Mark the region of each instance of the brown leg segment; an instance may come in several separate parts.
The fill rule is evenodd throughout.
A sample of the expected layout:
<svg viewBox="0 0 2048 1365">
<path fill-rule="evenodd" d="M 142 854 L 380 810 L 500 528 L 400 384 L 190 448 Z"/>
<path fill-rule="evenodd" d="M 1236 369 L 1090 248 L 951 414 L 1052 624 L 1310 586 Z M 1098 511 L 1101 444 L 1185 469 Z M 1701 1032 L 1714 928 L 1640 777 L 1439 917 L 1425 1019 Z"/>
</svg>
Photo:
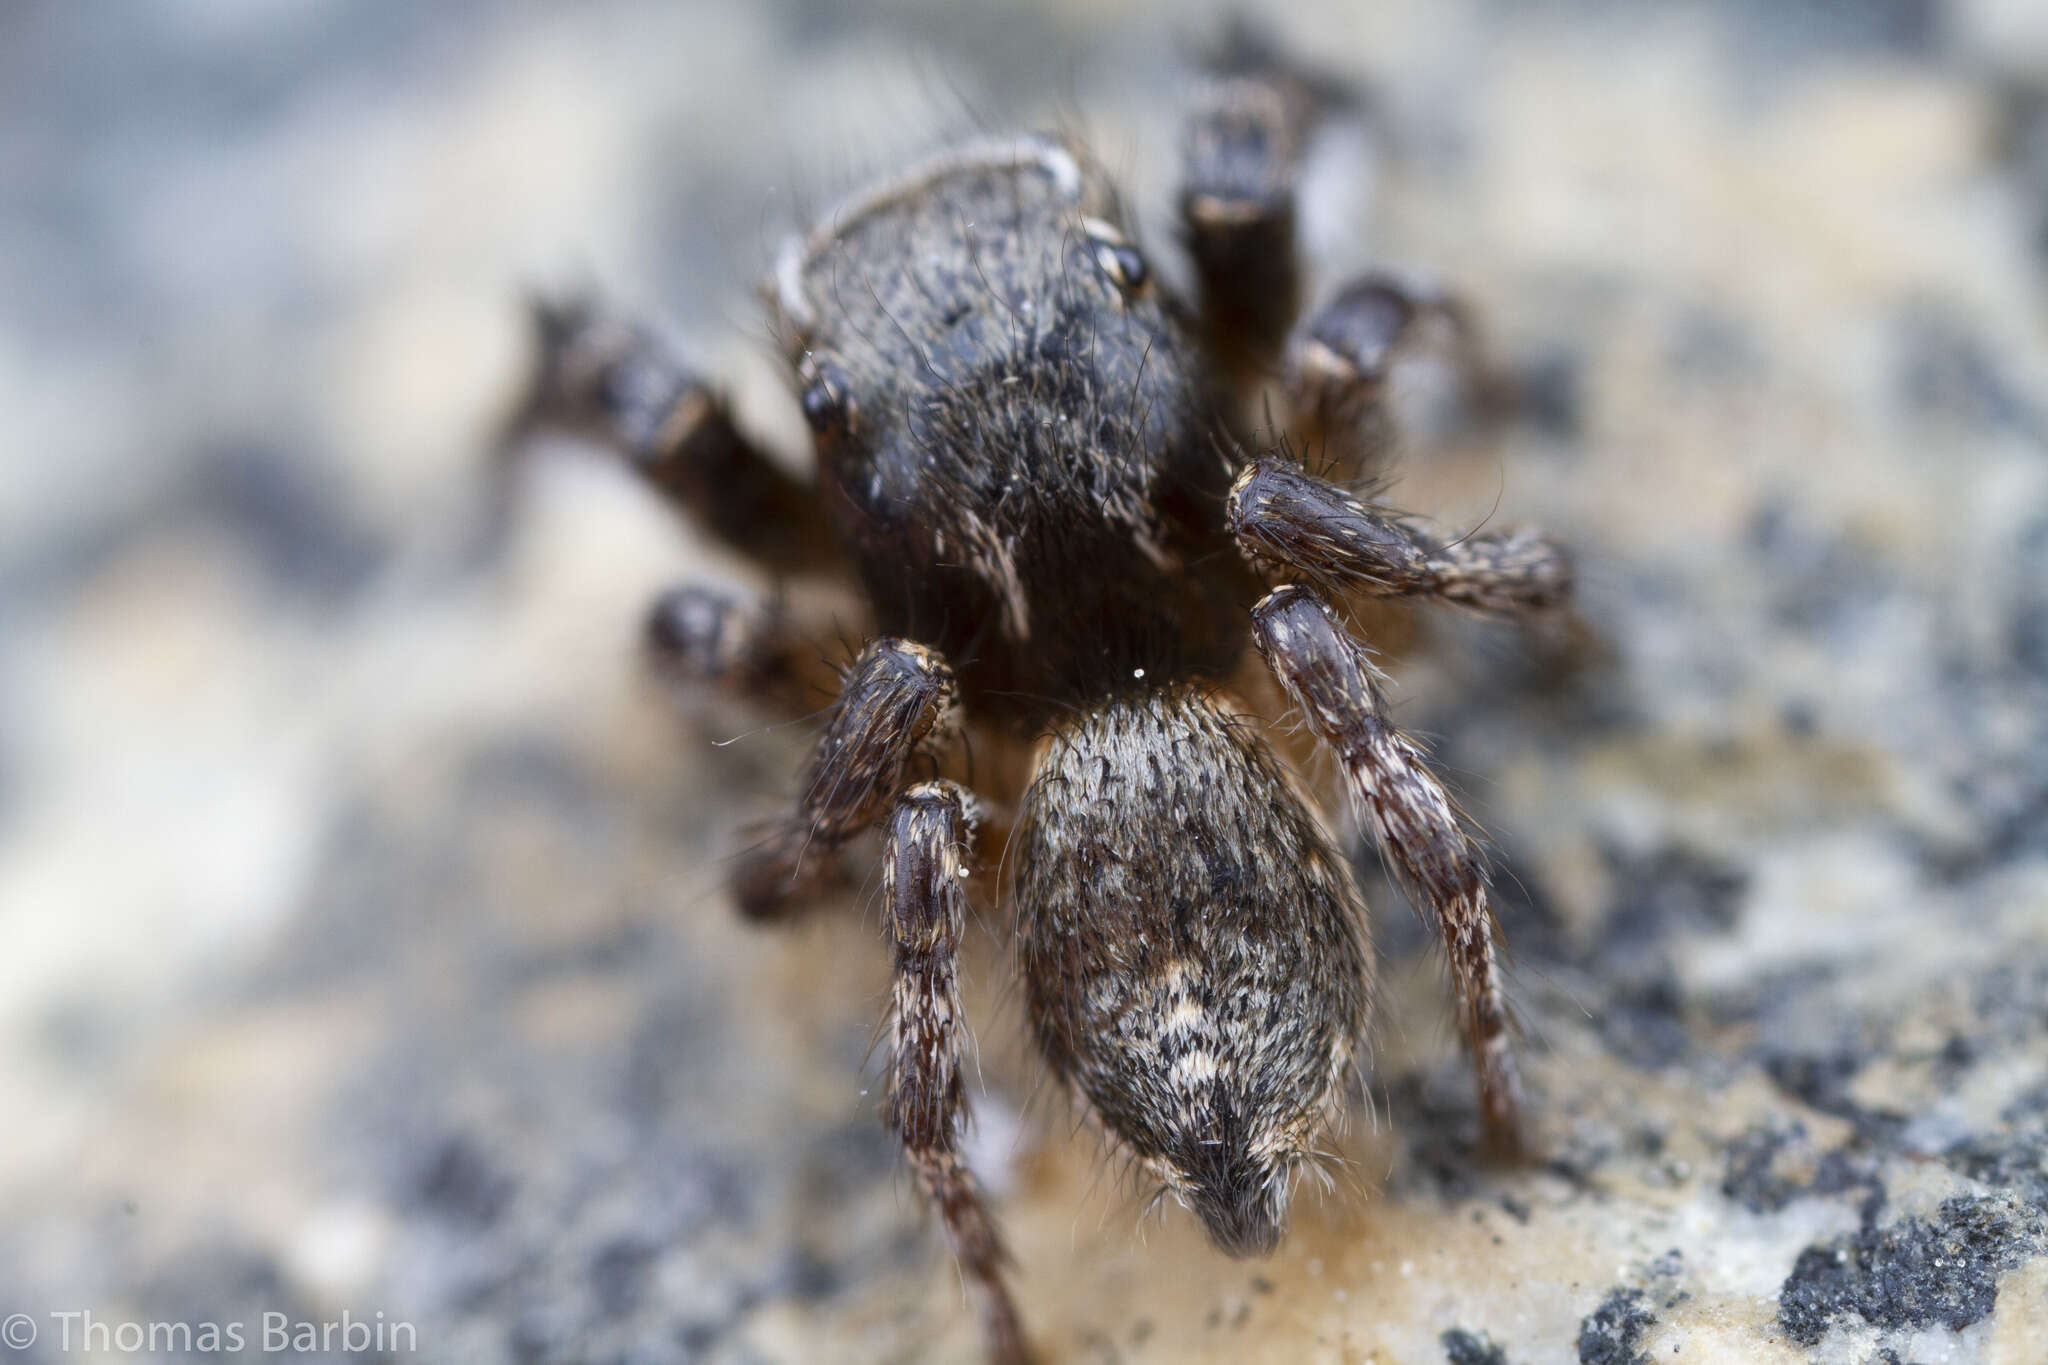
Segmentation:
<svg viewBox="0 0 2048 1365">
<path fill-rule="evenodd" d="M 1253 564 L 1277 575 L 1306 577 L 1333 591 L 1436 599 L 1492 615 L 1514 615 L 1562 607 L 1570 601 L 1574 574 L 1568 553 L 1555 543 L 1529 531 L 1486 533 L 1449 542 L 1382 507 L 1361 501 L 1335 483 L 1314 477 L 1286 461 L 1266 459 L 1248 465 L 1233 485 L 1228 504 L 1228 527 Z"/>
<path fill-rule="evenodd" d="M 605 316 L 584 302 L 542 302 L 533 305 L 537 360 L 526 398 L 507 426 L 499 445 L 501 465 L 515 456 L 530 435 L 551 429 L 574 433 L 612 447 L 680 511 L 720 539 L 776 569 L 791 572 L 827 570 L 837 563 L 834 540 L 821 505 L 808 486 L 784 471 L 737 429 L 724 396 L 687 366 L 650 330 Z"/>
<path fill-rule="evenodd" d="M 1311 588 L 1299 584 L 1279 587 L 1253 609 L 1257 649 L 1312 726 L 1340 757 L 1360 822 L 1371 830 L 1384 858 L 1403 878 L 1418 909 L 1436 920 L 1463 1009 L 1463 1030 L 1475 1061 L 1481 1114 L 1490 1147 L 1504 1155 L 1517 1150 L 1520 1085 L 1509 1038 L 1510 1022 L 1497 966 L 1485 860 L 1444 788 L 1429 769 L 1419 745 L 1389 722 L 1381 689 L 1383 678 L 1364 649 L 1343 627 L 1334 610 Z"/>
<path fill-rule="evenodd" d="M 814 713 L 830 698 L 833 681 L 825 661 L 824 632 L 803 629 L 786 599 L 717 584 L 685 583 L 664 591 L 650 607 L 642 630 L 646 653 L 657 674 L 687 695 L 711 693 L 776 719 L 793 719 Z"/>
<path fill-rule="evenodd" d="M 1023 1365 L 1028 1357 L 1020 1321 L 1001 1275 L 1006 1257 L 979 1184 L 963 1159 L 959 1144 L 969 1111 L 961 1073 L 965 1031 L 955 965 L 964 923 L 966 852 L 971 833 L 967 796 L 954 782 L 936 781 L 914 786 L 896 800 L 890 818 L 882 891 L 895 951 L 894 986 L 886 1102 L 888 1126 L 898 1135 L 920 1186 L 938 1214 L 961 1268 L 978 1298 L 987 1357 L 998 1365 Z"/>
<path fill-rule="evenodd" d="M 808 765 L 804 788 L 793 813 L 773 826 L 741 859 L 733 883 L 740 910 L 751 918 L 778 918 L 812 895 L 843 883 L 836 854 L 842 846 L 882 818 L 905 785 L 910 762 L 951 736 L 957 726 L 957 692 L 951 669 L 934 650 L 908 641 L 884 638 L 870 642 L 847 675 Z"/>
<path fill-rule="evenodd" d="M 1307 136 L 1319 112 L 1317 97 L 1306 82 L 1277 65 L 1254 60 L 1235 72 L 1216 75 L 1186 129 L 1180 210 L 1195 271 L 1204 336 L 1221 371 L 1237 384 L 1252 384 L 1273 374 L 1301 303 L 1303 270 L 1296 242 L 1296 182 Z"/>
<path fill-rule="evenodd" d="M 1386 406 L 1388 376 L 1394 361 L 1421 346 L 1442 346 L 1459 371 L 1468 393 L 1487 407 L 1498 405 L 1502 386 L 1489 368 L 1470 311 L 1453 296 L 1405 282 L 1389 274 L 1372 273 L 1351 281 L 1309 320 L 1288 346 L 1286 385 L 1292 432 L 1339 481 L 1350 482 L 1372 472 L 1392 449 L 1395 436 Z"/>
</svg>

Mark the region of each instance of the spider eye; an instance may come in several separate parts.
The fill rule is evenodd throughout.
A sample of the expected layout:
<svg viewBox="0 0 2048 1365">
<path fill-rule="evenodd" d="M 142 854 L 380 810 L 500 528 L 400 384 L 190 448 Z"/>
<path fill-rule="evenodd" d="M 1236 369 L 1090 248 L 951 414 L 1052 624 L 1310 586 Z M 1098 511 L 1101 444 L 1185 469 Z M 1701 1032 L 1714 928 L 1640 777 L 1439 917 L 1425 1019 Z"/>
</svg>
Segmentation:
<svg viewBox="0 0 2048 1365">
<path fill-rule="evenodd" d="M 805 418 L 815 434 L 822 436 L 844 431 L 848 425 L 851 405 L 844 378 L 834 368 L 813 366 L 809 381 L 801 394 L 800 401 Z"/>
<path fill-rule="evenodd" d="M 1084 222 L 1093 256 L 1098 267 L 1125 293 L 1133 294 L 1143 291 L 1149 281 L 1149 269 L 1141 253 L 1110 224 L 1094 219 L 1087 218 Z"/>
<path fill-rule="evenodd" d="M 1148 267 L 1137 249 L 1126 243 L 1098 243 L 1096 247 L 1097 260 L 1102 269 L 1126 292 L 1136 292 L 1143 289 L 1149 278 Z"/>
</svg>

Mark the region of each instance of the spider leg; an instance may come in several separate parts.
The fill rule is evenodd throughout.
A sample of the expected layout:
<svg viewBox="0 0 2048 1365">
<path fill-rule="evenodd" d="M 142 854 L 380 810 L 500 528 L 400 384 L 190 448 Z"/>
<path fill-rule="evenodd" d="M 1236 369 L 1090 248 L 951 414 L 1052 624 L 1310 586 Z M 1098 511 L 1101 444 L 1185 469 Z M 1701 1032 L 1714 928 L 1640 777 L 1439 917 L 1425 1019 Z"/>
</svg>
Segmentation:
<svg viewBox="0 0 2048 1365">
<path fill-rule="evenodd" d="M 964 923 L 966 859 L 972 832 L 972 799 L 955 783 L 941 780 L 917 784 L 896 798 L 889 817 L 881 887 L 895 954 L 886 1102 L 888 1127 L 897 1134 L 923 1192 L 939 1216 L 961 1268 L 977 1294 L 988 1358 L 999 1365 L 1020 1365 L 1028 1359 L 1021 1324 L 1001 1273 L 1007 1256 L 979 1184 L 959 1150 L 969 1111 L 961 1065 L 966 1032 L 957 983 L 956 960 Z"/>
<path fill-rule="evenodd" d="M 1222 373 L 1240 385 L 1254 383 L 1273 373 L 1301 304 L 1303 267 L 1296 241 L 1296 189 L 1307 138 L 1319 115 L 1322 96 L 1307 78 L 1290 70 L 1270 53 L 1253 51 L 1240 61 L 1225 53 L 1184 133 L 1183 178 L 1179 208 L 1195 273 L 1202 328 L 1212 356 Z"/>
<path fill-rule="evenodd" d="M 650 329 L 605 315 L 585 301 L 535 301 L 532 310 L 538 357 L 526 392 L 497 443 L 500 481 L 531 435 L 546 430 L 560 430 L 600 442 L 626 459 L 673 507 L 723 541 L 778 570 L 797 572 L 831 568 L 834 542 L 822 505 L 807 484 L 785 472 L 735 425 L 727 400 Z"/>
<path fill-rule="evenodd" d="M 1340 758 L 1360 823 L 1371 830 L 1384 858 L 1405 880 L 1419 911 L 1435 917 L 1463 1009 L 1463 1031 L 1474 1058 L 1482 1120 L 1490 1146 L 1504 1154 L 1516 1150 L 1520 1083 L 1509 1039 L 1510 1022 L 1497 965 L 1485 860 L 1448 794 L 1428 768 L 1421 746 L 1390 723 L 1382 693 L 1383 678 L 1364 647 L 1345 630 L 1332 607 L 1311 587 L 1295 583 L 1277 588 L 1253 609 L 1255 641 L 1263 658 L 1311 725 Z"/>
<path fill-rule="evenodd" d="M 1559 544 L 1529 530 L 1490 532 L 1449 540 L 1281 459 L 1262 459 L 1248 463 L 1231 488 L 1227 514 L 1229 530 L 1251 563 L 1279 576 L 1308 578 L 1335 591 L 1439 600 L 1490 615 L 1508 616 L 1561 608 L 1571 599 L 1574 575 L 1570 557 Z"/>
<path fill-rule="evenodd" d="M 687 694 L 707 692 L 787 719 L 805 715 L 819 706 L 817 684 L 826 651 L 821 641 L 799 625 L 785 599 L 779 595 L 762 596 L 721 585 L 689 581 L 664 591 L 650 607 L 642 631 L 646 652 L 658 675 Z"/>
<path fill-rule="evenodd" d="M 1487 407 L 1499 403 L 1504 387 L 1489 365 L 1472 310 L 1452 294 L 1377 271 L 1351 280 L 1289 342 L 1284 389 L 1293 420 L 1289 428 L 1310 450 L 1323 452 L 1335 478 L 1348 483 L 1372 472 L 1390 451 L 1395 439 L 1386 405 L 1389 370 L 1401 356 L 1425 347 L 1441 349 L 1456 368 L 1467 392 Z"/>
<path fill-rule="evenodd" d="M 906 773 L 914 757 L 933 754 L 957 729 L 957 693 L 951 669 L 934 650 L 908 641 L 884 637 L 870 642 L 849 671 L 808 764 L 804 787 L 793 812 L 773 824 L 740 860 L 733 884 L 741 913 L 753 918 L 780 918 L 815 893 L 843 883 L 837 850 L 883 817 L 906 784 Z"/>
</svg>

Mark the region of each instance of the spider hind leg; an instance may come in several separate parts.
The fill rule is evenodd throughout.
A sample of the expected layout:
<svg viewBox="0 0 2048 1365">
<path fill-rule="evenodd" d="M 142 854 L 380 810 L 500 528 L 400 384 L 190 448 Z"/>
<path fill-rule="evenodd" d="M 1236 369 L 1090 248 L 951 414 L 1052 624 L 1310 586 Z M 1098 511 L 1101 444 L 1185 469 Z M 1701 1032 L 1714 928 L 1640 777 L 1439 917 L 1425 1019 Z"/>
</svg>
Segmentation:
<svg viewBox="0 0 2048 1365">
<path fill-rule="evenodd" d="M 980 1301 L 984 1341 L 990 1359 L 1000 1365 L 1022 1365 L 1028 1359 L 1022 1328 L 1002 1274 L 1007 1257 L 981 1189 L 960 1149 L 969 1109 L 961 1069 L 967 1034 L 959 993 L 956 961 L 964 926 L 966 854 L 972 827 L 970 799 L 958 785 L 944 780 L 918 784 L 897 797 L 889 817 L 881 887 L 895 957 L 886 1100 L 887 1125 L 897 1134 L 921 1189 L 939 1216 L 962 1270 Z"/>
<path fill-rule="evenodd" d="M 1254 610 L 1255 639 L 1260 652 L 1309 723 L 1339 757 L 1362 824 L 1371 831 L 1388 862 L 1406 882 L 1419 912 L 1435 920 L 1461 1001 L 1463 1032 L 1473 1055 L 1482 1117 L 1489 1145 L 1505 1155 L 1517 1150 L 1520 1083 L 1511 1048 L 1510 1021 L 1497 959 L 1485 859 L 1444 787 L 1429 770 L 1420 746 L 1390 723 L 1381 689 L 1383 678 L 1364 648 L 1346 632 L 1333 609 L 1310 587 L 1288 584 L 1268 595 Z"/>
</svg>

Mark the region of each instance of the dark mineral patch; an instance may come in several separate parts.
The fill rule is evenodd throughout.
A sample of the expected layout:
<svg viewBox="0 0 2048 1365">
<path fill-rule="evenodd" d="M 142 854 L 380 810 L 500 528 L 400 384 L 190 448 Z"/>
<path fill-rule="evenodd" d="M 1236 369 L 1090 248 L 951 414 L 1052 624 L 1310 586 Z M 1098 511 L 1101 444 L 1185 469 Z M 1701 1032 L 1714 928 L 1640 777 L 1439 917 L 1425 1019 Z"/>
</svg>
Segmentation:
<svg viewBox="0 0 2048 1365">
<path fill-rule="evenodd" d="M 1583 421 L 1584 389 L 1583 358 L 1564 347 L 1551 347 L 1527 360 L 1516 380 L 1516 415 L 1542 433 L 1564 442 L 1578 435 Z"/>
<path fill-rule="evenodd" d="M 1804 522 L 1781 498 L 1762 499 L 1745 537 L 1751 546 L 1769 565 L 1773 621 L 1787 632 L 1831 641 L 1852 642 L 1860 637 L 1877 605 L 1899 590 L 1892 569 L 1872 545 L 1838 532 L 1826 531 Z"/>
<path fill-rule="evenodd" d="M 1621 1059 L 1642 1069 L 1661 1069 L 1684 1061 L 1691 1049 L 1684 997 L 1674 962 L 1676 941 L 1689 934 L 1723 934 L 1735 928 L 1748 879 L 1743 871 L 1724 860 L 1686 845 L 1668 844 L 1641 855 L 1610 848 L 1605 853 L 1617 887 L 1598 936 L 1583 952 L 1582 964 L 1609 984 L 1608 998 L 1595 1012 L 1603 1042 Z"/>
<path fill-rule="evenodd" d="M 1781 1053 L 1765 1058 L 1765 1071 L 1775 1085 L 1786 1094 L 1802 1101 L 1817 1111 L 1839 1117 L 1857 1119 L 1864 1111 L 1848 1097 L 1848 1086 L 1861 1069 L 1865 1058 L 1854 1052 L 1844 1050 L 1819 1053 Z"/>
<path fill-rule="evenodd" d="M 1708 386 L 1718 386 L 1754 378 L 1768 372 L 1768 363 L 1756 338 L 1728 316 L 1709 307 L 1696 307 L 1679 321 L 1665 348 L 1664 362 L 1675 378 Z"/>
<path fill-rule="evenodd" d="M 348 513 L 349 488 L 305 459 L 238 445 L 199 465 L 188 495 L 194 514 L 220 527 L 252 561 L 256 579 L 286 595 L 317 606 L 339 605 L 360 593 L 382 566 L 387 552 L 376 536 Z"/>
<path fill-rule="evenodd" d="M 1454 1328 L 1446 1331 L 1439 1337 L 1450 1365 L 1508 1365 L 1504 1350 L 1484 1335 Z"/>
<path fill-rule="evenodd" d="M 1963 317 L 1945 310 L 1917 306 L 1908 308 L 1898 324 L 1901 354 L 1897 377 L 1899 393 L 1914 413 L 1991 427 L 2038 431 L 2038 417 L 2004 372 L 2001 360 Z"/>
<path fill-rule="evenodd" d="M 1779 61 L 1824 59 L 1839 60 L 1848 52 L 1880 53 L 1897 58 L 1925 58 L 1941 50 L 1950 22 L 1941 0 L 1775 0 L 1737 0 L 1723 8 L 1744 51 L 1758 59 Z"/>
<path fill-rule="evenodd" d="M 813 1302 L 829 1298 L 845 1280 L 842 1270 L 811 1247 L 798 1245 L 782 1259 L 772 1278 L 774 1289 L 800 1301 Z"/>
<path fill-rule="evenodd" d="M 1952 1169 L 1983 1185 L 2008 1190 L 2043 1211 L 2048 1211 L 2048 1166 L 2041 1143 L 2013 1143 L 1998 1134 L 1973 1135 L 1945 1151 L 1942 1158 Z"/>
<path fill-rule="evenodd" d="M 1981 1184 L 2007 1191 L 2048 1216 L 2048 1085 L 2040 1085 L 2023 1092 L 2001 1111 L 2002 1127 L 1967 1137 L 1944 1150 L 1941 1158 L 1954 1170 Z"/>
<path fill-rule="evenodd" d="M 1607 922 L 1609 939 L 1629 944 L 1658 941 L 1677 931 L 1725 933 L 1737 926 L 1741 899 L 1748 886 L 1748 876 L 1738 865 L 1687 844 L 1667 844 L 1643 856 L 1632 857 L 1610 849 L 1607 856 L 1619 889 Z"/>
<path fill-rule="evenodd" d="M 1814 1160 L 1806 1151 L 1809 1137 L 1803 1124 L 1794 1123 L 1788 1126 L 1762 1126 L 1745 1132 L 1728 1143 L 1721 1194 L 1754 1213 L 1767 1214 L 1781 1210 L 1799 1198 L 1859 1195 L 1858 1214 L 1865 1227 L 1873 1226 L 1886 1205 L 1888 1193 L 1878 1173 L 1879 1160 L 1871 1151 L 1855 1147 L 1826 1152 Z M 1787 1152 L 1802 1152 L 1793 1162 L 1797 1166 L 1811 1165 L 1811 1176 L 1797 1178 L 1785 1169 Z"/>
<path fill-rule="evenodd" d="M 1850 1237 L 1803 1251 L 1779 1294 L 1779 1323 L 1794 1342 L 1809 1347 L 1820 1343 L 1836 1319 L 1855 1314 L 1874 1326 L 1891 1329 L 1941 1326 L 1958 1331 L 1988 1316 L 1995 1306 L 1997 1277 L 2040 1249 L 2040 1217 L 2004 1198 L 1960 1198 L 1945 1202 L 1933 1220 L 1908 1219 L 1885 1229 L 1865 1228 Z"/>
<path fill-rule="evenodd" d="M 630 1313 L 639 1306 L 658 1253 L 656 1248 L 633 1238 L 620 1238 L 603 1245 L 593 1257 L 589 1269 L 591 1287 L 600 1310 L 609 1316 L 621 1316 Z"/>
<path fill-rule="evenodd" d="M 480 1229 L 493 1225 L 511 1199 L 515 1187 L 512 1178 L 500 1170 L 475 1142 L 459 1134 L 447 1138 L 427 1159 L 417 1179 L 414 1192 L 418 1205 L 452 1222 Z"/>
<path fill-rule="evenodd" d="M 1621 1059 L 1646 1071 L 1674 1065 L 1686 1058 L 1690 1046 L 1684 1018 L 1684 1000 L 1675 975 L 1667 970 L 1646 982 L 1617 989 L 1604 1008 L 1596 1012 L 1602 1040 Z"/>
<path fill-rule="evenodd" d="M 2009 629 L 2009 643 L 2014 662 L 2023 670 L 2035 678 L 2048 679 L 2048 603 L 2035 602 L 2023 605 L 2015 611 Z"/>
<path fill-rule="evenodd" d="M 1858 1214 L 1864 1228 L 1874 1227 L 1888 1200 L 1888 1191 L 1878 1172 L 1878 1159 L 1867 1151 L 1837 1150 L 1825 1154 L 1817 1167 L 1810 1187 L 1813 1194 L 1825 1196 L 1860 1194 Z"/>
<path fill-rule="evenodd" d="M 1800 1184 L 1775 1169 L 1779 1154 L 1791 1143 L 1805 1140 L 1805 1128 L 1796 1124 L 1789 1128 L 1759 1127 L 1743 1133 L 1728 1144 L 1721 1193 L 1754 1214 L 1767 1214 L 1783 1209 L 1803 1192 Z"/>
<path fill-rule="evenodd" d="M 1597 1309 L 1582 1321 L 1578 1339 L 1578 1358 L 1582 1365 L 1643 1365 L 1650 1360 L 1649 1355 L 1636 1350 L 1642 1337 L 1657 1319 L 1644 1305 L 1642 1291 L 1634 1289 L 1617 1289 L 1609 1294 Z"/>
</svg>

